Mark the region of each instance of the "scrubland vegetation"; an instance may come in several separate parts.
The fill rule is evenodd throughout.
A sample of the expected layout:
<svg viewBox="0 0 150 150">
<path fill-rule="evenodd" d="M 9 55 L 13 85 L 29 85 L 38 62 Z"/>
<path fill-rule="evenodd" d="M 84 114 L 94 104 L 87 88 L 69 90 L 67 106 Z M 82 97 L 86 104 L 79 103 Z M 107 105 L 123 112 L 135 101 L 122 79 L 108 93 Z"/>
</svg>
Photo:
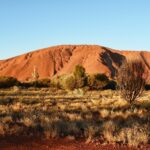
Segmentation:
<svg viewBox="0 0 150 150">
<path fill-rule="evenodd" d="M 47 139 L 64 137 L 68 137 L 74 139 L 84 139 L 88 142 L 98 141 L 100 143 L 112 143 L 127 144 L 131 146 L 137 146 L 145 144 L 150 144 L 150 91 L 144 91 L 141 96 L 134 101 L 134 106 L 131 110 L 130 103 L 124 97 L 121 90 L 116 90 L 117 85 L 115 81 L 109 79 L 103 74 L 87 75 L 83 67 L 77 65 L 73 73 L 69 75 L 55 76 L 52 80 L 46 79 L 39 80 L 37 72 L 34 70 L 33 76 L 35 77 L 34 81 L 22 83 L 13 78 L 5 77 L 0 77 L 0 83 L 1 87 L 0 94 L 0 137 L 25 135 L 32 136 L 40 136 Z M 128 91 L 128 87 L 123 89 Z M 145 86 L 148 90 L 148 85 Z"/>
<path fill-rule="evenodd" d="M 62 90 L 58 90 L 53 88 L 49 89 L 48 88 L 38 89 L 30 88 L 32 89 L 10 89 L 5 89 L 0 91 L 0 132 L 0 136 L 24 135 L 33 136 L 42 136 L 49 139 L 54 138 L 64 137 L 68 137 L 77 139 L 82 138 L 86 139 L 87 142 L 91 142 L 94 140 L 99 140 L 100 143 L 119 143 L 132 145 L 137 146 L 140 144 L 146 144 L 150 142 L 150 92 L 144 92 L 143 96 L 138 99 L 133 110 L 130 109 L 130 105 L 124 100 L 120 97 L 117 91 L 108 90 L 102 91 L 90 91 L 76 90 L 68 92 Z"/>
</svg>

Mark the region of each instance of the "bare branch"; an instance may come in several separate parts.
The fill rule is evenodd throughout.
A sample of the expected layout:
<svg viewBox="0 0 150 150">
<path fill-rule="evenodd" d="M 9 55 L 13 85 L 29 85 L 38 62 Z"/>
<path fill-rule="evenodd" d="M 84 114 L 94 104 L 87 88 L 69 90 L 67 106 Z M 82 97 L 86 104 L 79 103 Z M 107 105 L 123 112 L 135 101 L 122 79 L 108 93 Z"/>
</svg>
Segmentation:
<svg viewBox="0 0 150 150">
<path fill-rule="evenodd" d="M 122 97 L 127 100 L 130 104 L 134 102 L 136 98 L 140 96 L 142 93 L 143 92 L 146 81 L 145 71 L 145 67 L 141 60 L 136 59 L 138 60 L 129 60 L 124 61 L 123 65 L 120 68 L 118 72 L 117 79 L 117 80 Z"/>
</svg>

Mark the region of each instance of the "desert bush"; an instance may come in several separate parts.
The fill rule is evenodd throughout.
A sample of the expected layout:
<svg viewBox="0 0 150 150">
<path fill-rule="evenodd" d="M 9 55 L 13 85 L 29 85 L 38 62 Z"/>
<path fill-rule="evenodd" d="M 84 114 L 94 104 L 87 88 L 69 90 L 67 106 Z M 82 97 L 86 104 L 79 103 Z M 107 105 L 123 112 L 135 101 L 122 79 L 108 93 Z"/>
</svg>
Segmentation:
<svg viewBox="0 0 150 150">
<path fill-rule="evenodd" d="M 21 82 L 21 87 L 28 88 L 33 87 L 33 82 Z"/>
<path fill-rule="evenodd" d="M 150 90 L 150 84 L 146 84 L 145 86 L 145 90 Z"/>
<path fill-rule="evenodd" d="M 32 105 L 40 103 L 40 100 L 38 99 L 21 99 L 20 102 L 27 105 Z"/>
<path fill-rule="evenodd" d="M 115 141 L 117 142 L 121 142 L 125 144 L 128 144 L 130 146 L 134 146 L 136 147 L 141 144 L 147 144 L 149 139 L 149 135 L 147 127 L 144 127 L 146 128 L 139 126 L 141 125 L 135 125 L 135 126 L 128 128 L 122 128 L 118 135 L 115 137 Z"/>
<path fill-rule="evenodd" d="M 149 128 L 146 124 L 144 127 L 140 125 L 135 123 L 135 124 L 129 127 L 123 126 L 125 127 L 121 127 L 122 125 L 116 122 L 112 121 L 107 121 L 103 123 L 103 134 L 106 141 L 110 143 L 117 143 L 128 144 L 129 146 L 133 146 L 137 147 L 140 144 L 147 144 L 149 139 L 149 131 L 148 133 Z"/>
<path fill-rule="evenodd" d="M 65 88 L 63 89 L 71 90 L 75 89 L 76 83 L 74 76 L 69 76 L 65 79 L 64 83 L 63 87 Z"/>
<path fill-rule="evenodd" d="M 79 89 L 75 89 L 73 92 L 73 94 L 75 94 L 77 96 L 82 96 L 80 97 L 84 96 L 84 95 L 86 92 L 87 91 L 83 88 L 77 88 Z"/>
<path fill-rule="evenodd" d="M 122 97 L 126 100 L 131 104 L 135 101 L 135 99 L 141 95 L 144 89 L 144 88 L 146 81 L 146 76 L 144 77 L 145 72 L 145 68 L 143 64 L 140 60 L 135 60 L 133 61 L 124 61 L 124 62 L 120 68 L 118 72 L 117 79 L 118 85 L 121 92 Z"/>
<path fill-rule="evenodd" d="M 91 124 L 88 124 L 87 128 L 83 127 L 85 128 L 84 135 L 86 139 L 87 144 L 88 143 L 94 141 L 92 140 L 96 138 L 99 137 L 100 130 L 99 126 L 98 126 L 95 124 L 91 125 L 93 124 L 89 125 Z"/>
<path fill-rule="evenodd" d="M 13 86 L 12 90 L 17 93 L 21 90 L 21 84 L 20 82 L 20 86 Z"/>
<path fill-rule="evenodd" d="M 85 86 L 86 84 L 86 79 L 87 79 L 84 67 L 83 67 L 79 65 L 77 65 L 74 70 L 73 75 L 72 74 L 66 75 L 65 74 L 60 76 L 57 76 L 53 77 L 52 81 L 51 82 L 51 86 L 64 89 L 68 89 L 73 90 L 75 88 L 81 88 Z"/>
<path fill-rule="evenodd" d="M 86 76 L 85 72 L 85 68 L 84 67 L 80 65 L 76 65 L 73 73 L 74 73 L 75 78 L 81 77 L 85 77 Z"/>
<path fill-rule="evenodd" d="M 51 81 L 51 87 L 55 87 L 61 89 L 65 89 L 65 80 L 71 75 L 62 74 L 64 75 L 61 75 L 53 77 L 53 79 Z"/>
<path fill-rule="evenodd" d="M 15 121 L 15 122 L 20 119 L 23 118 L 24 114 L 21 112 L 13 111 L 15 112 L 12 112 L 11 116 L 13 121 Z"/>
<path fill-rule="evenodd" d="M 51 80 L 49 79 L 40 79 L 42 80 L 38 80 L 38 85 L 41 87 L 50 87 Z"/>
<path fill-rule="evenodd" d="M 43 87 L 50 87 L 50 79 L 39 79 L 41 80 L 33 81 L 32 84 L 35 88 L 36 87 L 40 88 Z"/>
<path fill-rule="evenodd" d="M 50 87 L 50 83 L 51 83 L 50 79 L 39 79 L 39 80 L 27 82 L 22 82 L 21 85 L 22 86 L 26 88 L 33 87 L 39 88 L 46 87 Z"/>
<path fill-rule="evenodd" d="M 90 89 L 102 89 L 103 88 L 108 84 L 109 80 L 107 76 L 103 74 L 95 74 L 93 75 L 89 75 L 88 78 L 88 82 L 87 80 L 88 84 L 89 88 L 90 86 Z"/>
<path fill-rule="evenodd" d="M 60 76 L 54 76 L 51 81 L 50 87 L 51 86 L 52 87 L 61 88 L 60 81 Z"/>
<path fill-rule="evenodd" d="M 117 83 L 115 81 L 111 80 L 107 82 L 109 83 L 102 89 L 109 90 L 107 89 L 116 90 L 117 86 Z"/>
<path fill-rule="evenodd" d="M 85 86 L 86 85 L 86 81 L 87 77 L 86 78 L 85 68 L 83 66 L 79 65 L 77 65 L 74 70 L 73 74 L 75 78 L 76 82 L 76 88 L 80 88 Z"/>
<path fill-rule="evenodd" d="M 146 101 L 143 102 L 139 105 L 135 105 L 138 106 L 141 108 L 143 108 L 150 111 L 150 102 Z"/>
<path fill-rule="evenodd" d="M 0 105 L 9 105 L 13 103 L 14 101 L 14 99 L 10 98 L 5 98 L 0 100 Z"/>
<path fill-rule="evenodd" d="M 17 79 L 13 77 L 9 77 L 1 76 L 0 79 L 0 88 L 8 88 L 13 86 L 17 86 L 21 84 L 20 83 Z"/>
</svg>

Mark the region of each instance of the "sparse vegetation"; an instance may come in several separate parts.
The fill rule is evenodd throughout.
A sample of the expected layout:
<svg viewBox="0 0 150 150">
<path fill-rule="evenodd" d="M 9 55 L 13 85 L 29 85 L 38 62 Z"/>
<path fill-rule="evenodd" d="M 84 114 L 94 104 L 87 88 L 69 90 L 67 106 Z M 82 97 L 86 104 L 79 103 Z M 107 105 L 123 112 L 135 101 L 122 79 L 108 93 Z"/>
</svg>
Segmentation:
<svg viewBox="0 0 150 150">
<path fill-rule="evenodd" d="M 60 76 L 54 76 L 51 81 L 51 86 L 58 88 L 61 88 L 60 81 Z"/>
<path fill-rule="evenodd" d="M 83 66 L 79 65 L 78 64 L 75 68 L 73 73 L 75 78 L 76 84 L 76 88 L 81 88 L 85 86 L 86 85 L 86 81 L 87 77 L 86 78 L 85 68 Z"/>
<path fill-rule="evenodd" d="M 78 96 L 78 92 L 74 92 L 70 93 L 63 90 L 54 90 L 50 88 L 43 88 L 45 89 L 36 88 L 28 89 L 21 89 L 17 92 L 14 93 L 13 89 L 4 89 L 0 91 L 0 115 L 1 119 L 0 124 L 0 136 L 23 135 L 34 136 L 35 133 L 42 135 L 49 139 L 49 138 L 62 137 L 70 136 L 76 139 L 83 138 L 90 142 L 97 139 L 100 139 L 101 143 L 119 143 L 132 145 L 136 146 L 149 143 L 150 137 L 150 129 L 149 122 L 150 110 L 148 106 L 150 106 L 149 95 L 149 91 L 144 92 L 143 96 L 135 102 L 135 106 L 132 112 L 129 105 L 125 100 L 120 97 L 118 92 L 109 90 L 101 91 L 88 91 L 82 95 Z"/>
<path fill-rule="evenodd" d="M 64 84 L 63 87 L 68 90 L 74 90 L 76 87 L 76 81 L 74 77 L 75 76 L 70 76 L 66 77 L 66 79 L 64 80 Z"/>
<path fill-rule="evenodd" d="M 146 84 L 145 86 L 145 90 L 150 90 L 150 84 Z"/>
<path fill-rule="evenodd" d="M 119 88 L 124 99 L 125 98 L 131 105 L 135 100 L 135 99 L 141 95 L 144 89 L 146 82 L 146 76 L 144 76 L 145 72 L 145 68 L 143 64 L 140 60 L 135 60 L 131 61 L 124 61 L 123 65 L 120 68 L 118 72 L 117 83 L 118 81 Z"/>
<path fill-rule="evenodd" d="M 117 89 L 117 85 L 116 81 L 110 80 L 109 79 L 108 84 L 102 89 L 109 90 L 107 89 L 116 90 Z"/>
<path fill-rule="evenodd" d="M 10 88 L 8 87 L 16 86 L 20 85 L 20 83 L 16 78 L 12 77 L 1 76 L 0 79 L 0 88 Z"/>
<path fill-rule="evenodd" d="M 86 142 L 92 142 L 98 139 L 102 143 L 114 143 L 127 144 L 131 146 L 138 146 L 144 144 L 150 144 L 150 126 L 149 122 L 150 118 L 150 106 L 149 91 L 145 91 L 141 98 L 136 101 L 135 100 L 143 91 L 145 81 L 143 78 L 143 71 L 137 73 L 137 68 L 142 67 L 142 63 L 137 64 L 125 64 L 121 67 L 118 82 L 121 88 L 124 100 L 116 89 L 116 82 L 109 79 L 103 74 L 86 75 L 84 67 L 77 65 L 73 73 L 74 74 L 67 75 L 55 76 L 52 80 L 46 79 L 37 79 L 33 81 L 21 83 L 13 78 L 1 77 L 0 79 L 1 87 L 9 87 L 13 86 L 13 88 L 3 89 L 0 90 L 0 137 L 19 135 L 23 135 L 34 136 L 35 134 L 39 134 L 47 138 L 71 137 L 75 139 L 81 138 L 86 140 Z M 131 104 L 134 100 L 134 106 L 131 111 L 128 100 Z M 128 74 L 129 79 L 126 78 Z"/>
<path fill-rule="evenodd" d="M 93 75 L 89 75 L 88 78 L 88 85 L 90 88 L 91 89 L 98 89 L 96 90 L 101 89 L 102 89 L 108 84 L 109 80 L 107 76 L 103 74 L 95 74 Z"/>
<path fill-rule="evenodd" d="M 115 90 L 116 88 L 116 82 L 108 79 L 108 77 L 103 74 L 98 74 L 88 75 L 85 73 L 85 69 L 81 65 L 77 65 L 74 70 L 73 74 L 63 75 L 58 76 L 58 75 L 53 77 L 50 81 L 50 79 L 38 79 L 39 77 L 37 69 L 35 67 L 32 75 L 32 80 L 24 82 L 20 82 L 16 79 L 12 77 L 0 77 L 0 88 L 7 88 L 15 86 L 17 88 L 15 89 L 24 88 L 33 88 L 31 87 L 39 88 L 54 87 L 60 89 L 72 90 L 80 88 L 85 88 L 91 90 L 97 90 L 110 89 Z"/>
<path fill-rule="evenodd" d="M 39 79 L 41 80 L 37 80 L 32 82 L 31 83 L 32 86 L 40 88 L 45 87 L 50 87 L 50 81 L 51 83 L 50 79 Z"/>
<path fill-rule="evenodd" d="M 32 79 L 33 81 L 37 81 L 39 79 L 39 75 L 37 67 L 34 67 L 32 74 Z"/>
<path fill-rule="evenodd" d="M 41 79 L 34 81 L 32 81 L 28 82 L 30 81 L 26 82 L 22 82 L 20 85 L 21 87 L 28 88 L 32 87 L 39 88 L 50 87 L 51 83 L 51 80 L 49 79 Z"/>
</svg>

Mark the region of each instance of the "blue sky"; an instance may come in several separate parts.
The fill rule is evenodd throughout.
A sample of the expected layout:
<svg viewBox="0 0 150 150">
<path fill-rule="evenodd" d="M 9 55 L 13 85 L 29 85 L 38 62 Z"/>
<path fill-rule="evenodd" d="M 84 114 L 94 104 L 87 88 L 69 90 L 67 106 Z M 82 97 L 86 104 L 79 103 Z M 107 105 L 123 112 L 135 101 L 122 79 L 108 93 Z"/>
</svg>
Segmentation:
<svg viewBox="0 0 150 150">
<path fill-rule="evenodd" d="M 4 59 L 31 51 L 37 49 L 51 46 L 55 45 L 66 44 L 93 44 L 102 45 L 113 48 L 117 49 L 150 50 L 150 0 L 0 0 L 0 59 Z"/>
</svg>

